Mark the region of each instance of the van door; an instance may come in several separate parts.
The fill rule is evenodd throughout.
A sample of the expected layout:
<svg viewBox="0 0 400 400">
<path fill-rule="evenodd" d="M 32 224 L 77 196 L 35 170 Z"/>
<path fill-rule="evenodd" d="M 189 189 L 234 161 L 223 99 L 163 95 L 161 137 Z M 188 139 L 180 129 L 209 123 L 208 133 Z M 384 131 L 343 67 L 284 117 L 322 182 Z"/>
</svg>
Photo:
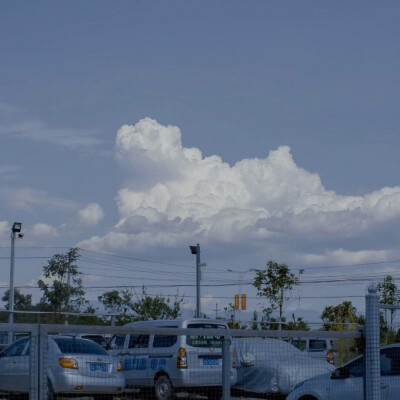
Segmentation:
<svg viewBox="0 0 400 400">
<path fill-rule="evenodd" d="M 175 335 L 160 335 L 154 335 L 151 343 L 150 360 L 149 377 L 150 383 L 154 383 L 154 378 L 158 371 L 165 371 L 171 379 L 173 383 L 177 375 L 177 345 L 178 337 Z"/>
<path fill-rule="evenodd" d="M 128 340 L 125 344 L 125 349 L 123 362 L 126 380 L 127 385 L 143 386 L 147 385 L 149 381 L 149 370 L 150 366 L 149 359 L 149 340 L 150 336 L 146 334 L 130 334 Z"/>
</svg>

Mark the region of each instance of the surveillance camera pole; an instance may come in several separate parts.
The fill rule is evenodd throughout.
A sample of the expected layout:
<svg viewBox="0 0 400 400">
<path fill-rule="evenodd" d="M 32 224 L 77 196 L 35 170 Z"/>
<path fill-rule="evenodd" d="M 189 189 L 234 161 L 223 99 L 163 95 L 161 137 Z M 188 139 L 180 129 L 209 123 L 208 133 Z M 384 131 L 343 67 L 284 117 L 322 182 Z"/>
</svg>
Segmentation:
<svg viewBox="0 0 400 400">
<path fill-rule="evenodd" d="M 11 256 L 10 261 L 10 277 L 9 300 L 9 323 L 12 324 L 14 323 L 14 312 L 13 314 L 14 308 L 14 276 L 15 254 L 15 243 L 16 233 L 12 227 L 11 234 Z M 8 344 L 11 344 L 13 341 L 13 332 L 10 331 L 8 334 Z"/>
<path fill-rule="evenodd" d="M 196 288 L 197 286 L 196 295 L 196 318 L 200 318 L 201 312 L 201 308 L 200 297 L 201 299 L 200 290 L 201 272 L 200 251 L 200 246 L 197 242 L 196 253 Z"/>
<path fill-rule="evenodd" d="M 199 246 L 198 242 L 196 246 L 189 246 L 190 248 L 191 253 L 196 256 L 196 311 L 195 316 L 196 318 L 200 318 L 201 313 L 200 306 L 200 301 L 201 297 L 200 292 L 201 270 L 202 265 L 200 261 L 200 244 Z"/>
</svg>

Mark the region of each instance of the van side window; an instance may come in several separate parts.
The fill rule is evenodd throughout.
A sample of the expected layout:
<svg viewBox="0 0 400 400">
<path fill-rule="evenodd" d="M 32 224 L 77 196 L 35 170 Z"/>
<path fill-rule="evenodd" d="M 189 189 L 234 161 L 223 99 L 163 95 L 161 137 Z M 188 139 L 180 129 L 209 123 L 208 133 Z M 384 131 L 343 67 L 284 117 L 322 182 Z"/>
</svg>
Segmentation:
<svg viewBox="0 0 400 400">
<path fill-rule="evenodd" d="M 118 335 L 116 336 L 115 337 L 114 348 L 120 349 L 123 348 L 125 340 L 125 335 Z"/>
<path fill-rule="evenodd" d="M 326 341 L 324 340 L 310 339 L 309 344 L 309 350 L 310 352 L 317 351 L 322 351 L 326 350 Z"/>
<path fill-rule="evenodd" d="M 139 334 L 132 334 L 130 335 L 129 344 L 128 348 L 147 348 L 149 343 L 149 335 Z"/>
<path fill-rule="evenodd" d="M 177 336 L 175 335 L 155 335 L 154 337 L 153 344 L 153 348 L 170 347 L 177 343 Z"/>
</svg>

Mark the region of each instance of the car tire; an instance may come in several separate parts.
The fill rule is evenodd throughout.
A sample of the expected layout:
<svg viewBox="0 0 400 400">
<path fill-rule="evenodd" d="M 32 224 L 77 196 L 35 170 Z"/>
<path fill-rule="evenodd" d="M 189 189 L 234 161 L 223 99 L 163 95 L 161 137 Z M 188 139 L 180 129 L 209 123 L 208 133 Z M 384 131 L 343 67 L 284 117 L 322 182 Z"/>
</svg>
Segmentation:
<svg viewBox="0 0 400 400">
<path fill-rule="evenodd" d="M 174 395 L 174 389 L 172 384 L 168 376 L 166 375 L 160 375 L 157 379 L 156 377 L 155 386 L 155 395 L 157 400 L 173 400 L 175 396 Z"/>
<path fill-rule="evenodd" d="M 302 396 L 299 400 L 317 400 L 314 396 L 310 395 L 304 395 L 306 396 Z"/>
</svg>

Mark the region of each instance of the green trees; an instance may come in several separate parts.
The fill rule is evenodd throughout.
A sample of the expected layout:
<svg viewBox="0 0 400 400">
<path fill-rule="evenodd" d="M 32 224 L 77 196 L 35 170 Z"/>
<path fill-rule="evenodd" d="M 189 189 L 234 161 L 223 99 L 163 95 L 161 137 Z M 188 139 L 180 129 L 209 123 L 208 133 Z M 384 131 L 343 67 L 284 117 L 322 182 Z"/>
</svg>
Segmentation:
<svg viewBox="0 0 400 400">
<path fill-rule="evenodd" d="M 180 308 L 184 298 L 176 294 L 172 300 L 161 295 L 152 296 L 148 295 L 145 287 L 143 287 L 140 295 L 128 289 L 121 291 L 113 290 L 102 294 L 98 298 L 108 312 L 115 312 L 119 314 L 117 317 L 117 325 L 122 325 L 127 322 L 141 320 L 176 318 L 180 315 Z"/>
<path fill-rule="evenodd" d="M 295 275 L 286 264 L 279 264 L 273 261 L 268 261 L 266 270 L 256 269 L 253 285 L 258 289 L 257 296 L 264 298 L 268 301 L 268 306 L 262 308 L 263 313 L 268 317 L 270 316 L 272 312 L 277 310 L 279 314 L 279 320 L 282 321 L 285 304 L 289 299 L 288 295 L 294 287 L 299 284 L 299 277 L 304 271 L 300 269 L 298 275 Z"/>
<path fill-rule="evenodd" d="M 357 325 L 365 325 L 365 320 L 364 316 L 358 314 L 356 307 L 353 306 L 351 301 L 345 301 L 335 306 L 329 306 L 325 307 L 321 315 L 321 319 L 325 322 L 322 329 L 332 331 L 348 331 L 355 330 Z M 337 361 L 339 366 L 344 362 L 359 354 L 361 349 L 361 345 L 356 339 L 338 339 L 337 341 L 336 350 L 338 355 L 338 359 Z"/>
<path fill-rule="evenodd" d="M 32 295 L 30 294 L 24 295 L 18 288 L 14 288 L 14 310 L 19 311 L 31 311 L 35 308 L 32 303 Z M 31 314 L 24 314 L 16 313 L 14 316 L 14 322 L 35 322 L 35 316 Z M 5 303 L 5 309 L 8 310 L 9 308 L 9 290 L 6 290 L 1 300 Z M 8 314 L 2 313 L 1 318 L 1 322 L 8 322 Z"/>
<path fill-rule="evenodd" d="M 395 284 L 391 275 L 386 275 L 382 283 L 378 283 L 377 287 L 380 292 L 381 296 L 381 303 L 391 305 L 395 305 L 400 303 L 400 293 L 398 288 L 396 284 Z M 390 328 L 392 327 L 395 310 L 391 308 L 390 313 Z M 389 322 L 386 317 L 386 325 Z"/>
<path fill-rule="evenodd" d="M 353 306 L 351 301 L 344 301 L 340 304 L 335 306 L 329 306 L 325 307 L 321 315 L 321 319 L 326 322 L 323 327 L 324 330 L 343 330 L 344 324 L 353 324 L 355 325 L 360 324 L 364 324 L 364 317 L 357 314 L 357 309 Z"/>
<path fill-rule="evenodd" d="M 63 311 L 69 311 L 78 312 L 87 301 L 85 298 L 85 291 L 82 285 L 82 281 L 78 270 L 77 261 L 80 257 L 78 248 L 71 248 L 66 254 L 56 254 L 49 260 L 47 265 L 43 267 L 43 275 L 45 279 L 38 280 L 38 284 L 43 293 L 40 303 L 43 308 L 51 310 L 55 313 L 59 313 Z"/>
</svg>

